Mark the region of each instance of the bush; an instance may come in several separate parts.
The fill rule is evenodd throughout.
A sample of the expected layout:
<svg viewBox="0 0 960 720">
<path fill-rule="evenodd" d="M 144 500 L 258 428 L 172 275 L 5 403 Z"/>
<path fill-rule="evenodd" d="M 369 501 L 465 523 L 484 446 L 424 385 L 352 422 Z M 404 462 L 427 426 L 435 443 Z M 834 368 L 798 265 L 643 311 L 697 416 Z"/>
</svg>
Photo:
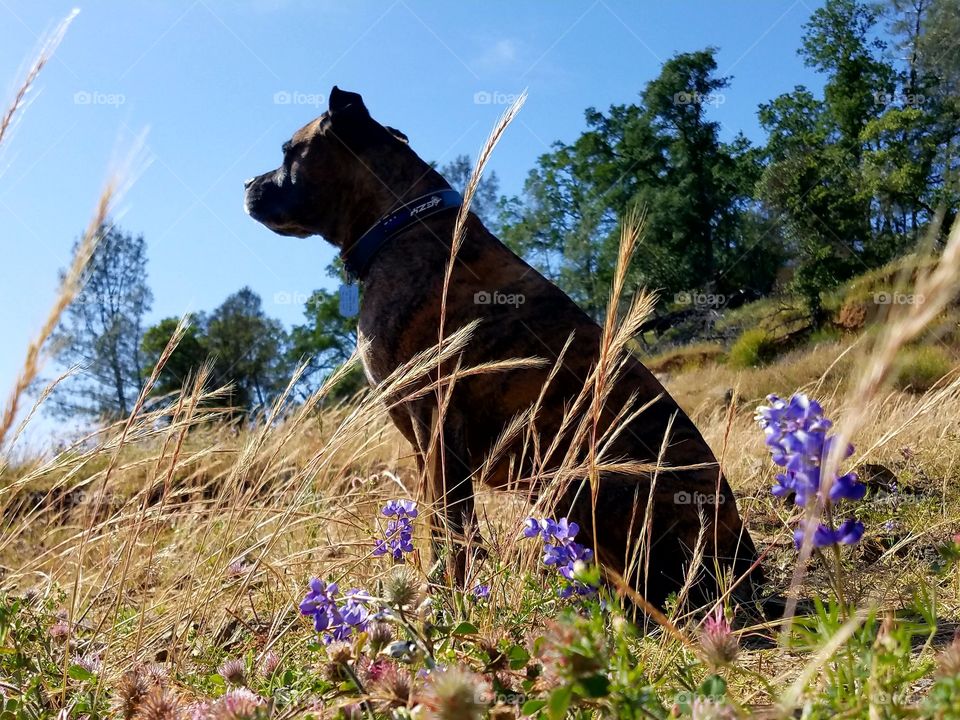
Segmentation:
<svg viewBox="0 0 960 720">
<path fill-rule="evenodd" d="M 932 388 L 939 380 L 949 373 L 953 366 L 953 360 L 945 350 L 937 346 L 922 346 L 903 351 L 898 361 L 895 385 L 898 389 L 919 393 L 925 392 Z"/>
<path fill-rule="evenodd" d="M 699 343 L 669 350 L 644 360 L 645 365 L 654 373 L 665 373 L 684 372 L 702 367 L 712 363 L 720 363 L 724 361 L 724 349 L 719 343 Z"/>
<path fill-rule="evenodd" d="M 761 328 L 753 328 L 743 332 L 731 348 L 729 355 L 730 365 L 736 368 L 743 368 L 756 367 L 770 362 L 777 355 L 777 347 L 774 337 L 767 331 Z"/>
</svg>

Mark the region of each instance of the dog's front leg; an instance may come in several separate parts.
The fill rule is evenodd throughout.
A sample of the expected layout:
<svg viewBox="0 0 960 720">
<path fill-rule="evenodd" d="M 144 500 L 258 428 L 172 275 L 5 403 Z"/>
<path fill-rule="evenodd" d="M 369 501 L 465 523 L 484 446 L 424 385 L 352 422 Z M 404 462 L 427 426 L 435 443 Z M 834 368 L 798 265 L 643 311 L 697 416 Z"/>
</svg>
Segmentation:
<svg viewBox="0 0 960 720">
<path fill-rule="evenodd" d="M 429 500 L 433 511 L 431 518 L 432 549 L 435 558 L 446 556 L 448 574 L 459 587 L 465 587 L 470 561 L 484 553 L 476 519 L 472 471 L 466 440 L 466 428 L 463 417 L 449 408 L 438 430 L 437 411 L 435 407 L 430 410 L 430 451 L 428 455 L 426 478 Z"/>
</svg>

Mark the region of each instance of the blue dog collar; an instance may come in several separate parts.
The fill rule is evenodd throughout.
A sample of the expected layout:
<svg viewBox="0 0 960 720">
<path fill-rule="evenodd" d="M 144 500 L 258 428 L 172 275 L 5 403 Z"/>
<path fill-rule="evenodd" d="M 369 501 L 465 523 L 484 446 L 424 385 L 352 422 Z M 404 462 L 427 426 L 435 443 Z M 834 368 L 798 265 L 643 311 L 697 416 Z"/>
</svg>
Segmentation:
<svg viewBox="0 0 960 720">
<path fill-rule="evenodd" d="M 385 242 L 417 222 L 445 210 L 459 208 L 462 203 L 462 196 L 454 189 L 443 189 L 421 196 L 405 204 L 382 218 L 348 248 L 344 248 L 342 254 L 344 265 L 348 275 L 352 279 L 363 280 L 373 259 Z"/>
</svg>

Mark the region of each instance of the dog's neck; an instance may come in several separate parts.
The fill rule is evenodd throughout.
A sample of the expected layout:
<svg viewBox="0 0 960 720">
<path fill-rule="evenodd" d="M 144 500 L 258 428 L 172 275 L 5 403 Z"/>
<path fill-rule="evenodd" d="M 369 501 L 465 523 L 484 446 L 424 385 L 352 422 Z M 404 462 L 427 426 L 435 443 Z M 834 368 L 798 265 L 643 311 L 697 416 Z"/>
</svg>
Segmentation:
<svg viewBox="0 0 960 720">
<path fill-rule="evenodd" d="M 406 162 L 393 161 L 386 167 L 365 166 L 367 170 L 376 174 L 376 183 L 371 183 L 368 176 L 341 204 L 343 211 L 338 214 L 339 223 L 334 236 L 329 238 L 340 250 L 340 255 L 346 266 L 350 268 L 349 251 L 368 231 L 396 211 L 417 198 L 450 190 L 452 186 L 432 167 L 410 151 L 413 158 L 406 158 Z"/>
<path fill-rule="evenodd" d="M 392 241 L 394 237 L 416 226 L 424 226 L 425 220 L 441 213 L 453 213 L 460 209 L 463 199 L 457 191 L 447 188 L 426 193 L 403 203 L 382 217 L 356 240 L 341 248 L 341 257 L 349 279 L 361 281 L 365 279 L 370 266 L 384 245 Z"/>
</svg>

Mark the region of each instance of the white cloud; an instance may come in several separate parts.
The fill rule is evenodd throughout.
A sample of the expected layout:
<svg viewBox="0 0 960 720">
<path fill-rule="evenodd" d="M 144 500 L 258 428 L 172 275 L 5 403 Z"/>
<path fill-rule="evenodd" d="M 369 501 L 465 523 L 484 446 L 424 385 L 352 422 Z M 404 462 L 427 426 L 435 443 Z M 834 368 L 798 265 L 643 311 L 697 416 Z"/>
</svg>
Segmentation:
<svg viewBox="0 0 960 720">
<path fill-rule="evenodd" d="M 507 67 L 511 65 L 517 60 L 519 49 L 516 40 L 505 38 L 497 41 L 488 47 L 473 63 L 477 66 L 486 69 L 499 69 Z"/>
</svg>

